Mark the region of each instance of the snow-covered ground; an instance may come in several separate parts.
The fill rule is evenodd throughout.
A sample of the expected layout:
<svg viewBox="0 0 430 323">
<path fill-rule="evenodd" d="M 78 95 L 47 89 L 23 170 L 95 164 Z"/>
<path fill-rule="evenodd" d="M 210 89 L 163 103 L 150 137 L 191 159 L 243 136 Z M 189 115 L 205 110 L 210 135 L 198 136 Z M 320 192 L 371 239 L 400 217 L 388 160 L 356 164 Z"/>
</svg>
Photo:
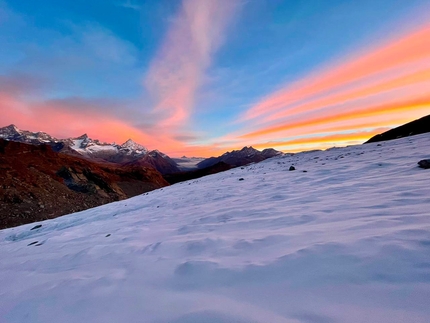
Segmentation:
<svg viewBox="0 0 430 323">
<path fill-rule="evenodd" d="M 41 223 L 42 227 L 32 230 L 36 223 L 0 231 L 0 322 L 109 322 L 190 323 L 301 322 L 306 323 L 361 322 L 430 322 L 430 200 L 429 187 L 430 171 L 417 168 L 417 161 L 430 157 L 430 133 L 417 136 L 378 144 L 372 144 L 278 157 L 257 164 L 178 184 L 129 199 Z M 297 171 L 287 171 L 292 164 L 296 166 Z"/>
</svg>

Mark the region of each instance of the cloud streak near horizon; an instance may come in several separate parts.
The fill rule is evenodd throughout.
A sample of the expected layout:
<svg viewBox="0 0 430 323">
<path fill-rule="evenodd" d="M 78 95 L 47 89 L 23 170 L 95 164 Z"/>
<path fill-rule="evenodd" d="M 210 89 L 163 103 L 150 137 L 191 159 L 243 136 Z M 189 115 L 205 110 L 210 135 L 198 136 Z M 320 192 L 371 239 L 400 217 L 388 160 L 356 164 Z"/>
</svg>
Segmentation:
<svg viewBox="0 0 430 323">
<path fill-rule="evenodd" d="M 367 131 L 374 126 L 394 126 L 430 112 L 430 24 L 426 24 L 406 34 L 387 41 L 383 45 L 364 50 L 360 54 L 316 71 L 292 84 L 274 93 L 267 96 L 247 110 L 239 121 L 245 123 L 244 130 L 227 135 L 222 139 L 235 143 L 245 144 L 278 138 L 300 136 L 318 133 L 341 142 L 342 134 L 333 137 L 333 132 L 351 130 Z M 316 148 L 325 140 L 315 140 L 315 136 L 309 136 L 307 144 L 315 143 Z M 282 149 L 288 149 L 293 141 L 285 140 Z M 345 142 L 350 142 L 349 135 L 345 135 Z M 299 143 L 306 143 L 306 139 L 300 139 Z"/>
</svg>

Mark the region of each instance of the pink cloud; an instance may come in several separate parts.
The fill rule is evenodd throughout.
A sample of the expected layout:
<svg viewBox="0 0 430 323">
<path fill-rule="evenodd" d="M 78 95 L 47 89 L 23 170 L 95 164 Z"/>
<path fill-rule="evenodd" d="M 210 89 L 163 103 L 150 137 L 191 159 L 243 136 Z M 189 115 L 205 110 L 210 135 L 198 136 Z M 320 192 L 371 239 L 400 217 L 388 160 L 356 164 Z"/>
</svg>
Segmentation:
<svg viewBox="0 0 430 323">
<path fill-rule="evenodd" d="M 138 128 L 109 114 L 105 114 L 101 113 L 97 110 L 86 109 L 84 114 L 77 105 L 76 109 L 72 109 L 68 106 L 61 106 L 68 102 L 55 101 L 27 102 L 13 95 L 0 91 L 0 127 L 13 124 L 24 130 L 37 131 L 42 131 L 58 138 L 76 137 L 86 133 L 92 138 L 107 142 L 112 142 L 121 143 L 130 138 L 144 145 L 150 149 L 157 149 L 173 156 L 181 156 L 184 154 L 195 156 L 210 156 L 214 154 L 214 151 L 219 151 L 216 147 L 187 145 L 186 142 L 172 137 L 169 133 L 162 131 L 156 136 L 145 132 Z"/>
<path fill-rule="evenodd" d="M 36 102 L 30 103 L 13 96 L 9 94 L 0 92 L 0 107 L 2 111 L 0 118 L 0 126 L 4 126 L 12 123 L 16 124 L 19 128 L 35 131 L 43 131 L 60 138 L 72 136 L 78 136 L 86 132 L 95 138 L 107 141 L 124 141 L 131 137 L 150 143 L 153 141 L 150 136 L 135 128 L 125 122 L 118 120 L 111 116 L 101 114 L 96 111 L 87 111 L 83 113 L 79 110 L 74 111 L 63 108 L 59 102 Z"/>
<path fill-rule="evenodd" d="M 163 44 L 152 62 L 144 83 L 154 103 L 154 112 L 161 120 L 160 125 L 164 127 L 179 128 L 185 125 L 193 111 L 196 93 L 203 81 L 205 71 L 211 64 L 213 55 L 222 43 L 225 29 L 232 17 L 237 5 L 236 0 L 222 0 L 218 1 L 208 0 L 183 0 L 180 12 L 171 25 Z"/>
<path fill-rule="evenodd" d="M 364 51 L 345 61 L 316 72 L 289 86 L 268 96 L 249 109 L 244 116 L 245 121 L 251 119 L 276 113 L 273 118 L 311 111 L 311 110 L 322 106 L 316 103 L 312 107 L 307 104 L 301 105 L 306 101 L 321 95 L 328 95 L 332 92 L 347 87 L 354 87 L 357 82 L 365 81 L 364 84 L 370 84 L 383 73 L 403 69 L 404 72 L 406 67 L 410 67 L 423 69 L 427 68 L 430 56 L 430 42 L 424 40 L 430 39 L 430 25 L 427 24 L 403 36 L 389 40 L 384 44 Z M 389 82 L 390 78 L 386 78 L 378 81 Z M 400 76 L 396 72 L 394 78 Z"/>
<path fill-rule="evenodd" d="M 288 138 L 300 137 L 312 134 L 319 136 L 331 131 L 340 135 L 336 137 L 341 142 L 342 133 L 346 131 L 363 132 L 382 127 L 393 127 L 428 114 L 429 108 L 428 91 L 430 84 L 430 42 L 424 40 L 430 39 L 430 25 L 427 23 L 394 38 L 388 38 L 386 42 L 369 47 L 332 65 L 316 71 L 292 84 L 288 85 L 257 102 L 240 118 L 247 125 L 242 129 L 226 135 L 218 140 L 233 145 L 259 145 L 259 147 L 269 147 L 271 141 L 282 141 L 284 149 L 291 149 Z M 302 145 L 303 149 L 308 149 L 320 144 L 310 137 L 302 142 L 295 142 L 294 145 Z"/>
</svg>

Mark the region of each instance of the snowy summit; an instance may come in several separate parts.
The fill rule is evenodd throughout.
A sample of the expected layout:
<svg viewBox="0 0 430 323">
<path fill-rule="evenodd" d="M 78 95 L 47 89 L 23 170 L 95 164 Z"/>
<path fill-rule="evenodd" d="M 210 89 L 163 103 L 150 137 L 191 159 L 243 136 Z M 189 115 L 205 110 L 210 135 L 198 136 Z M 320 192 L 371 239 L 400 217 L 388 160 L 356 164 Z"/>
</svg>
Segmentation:
<svg viewBox="0 0 430 323">
<path fill-rule="evenodd" d="M 429 156 L 430 133 L 393 141 L 280 156 L 259 163 L 167 187 L 129 199 L 51 220 L 0 231 L 0 280 L 1 292 L 0 321 L 6 323 L 29 322 L 67 322 L 230 323 L 302 323 L 331 322 L 430 323 L 430 219 L 428 189 L 430 172 L 416 166 L 418 161 Z"/>
<path fill-rule="evenodd" d="M 147 153 L 148 151 L 149 150 L 145 147 L 135 142 L 131 139 L 128 139 L 127 141 L 123 143 L 120 147 L 130 152 L 136 151 L 138 153 Z"/>
</svg>

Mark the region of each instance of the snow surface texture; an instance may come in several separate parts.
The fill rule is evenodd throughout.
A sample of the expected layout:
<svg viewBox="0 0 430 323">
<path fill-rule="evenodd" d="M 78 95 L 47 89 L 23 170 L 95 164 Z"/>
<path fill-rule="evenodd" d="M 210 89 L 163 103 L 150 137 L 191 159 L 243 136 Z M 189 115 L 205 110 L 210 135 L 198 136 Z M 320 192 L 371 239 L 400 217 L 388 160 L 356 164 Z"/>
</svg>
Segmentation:
<svg viewBox="0 0 430 323">
<path fill-rule="evenodd" d="M 358 322 L 430 322 L 430 199 L 428 187 L 430 172 L 417 167 L 417 161 L 429 157 L 430 133 L 388 142 L 297 154 L 273 158 L 260 163 L 164 188 L 133 198 L 40 223 L 42 227 L 31 230 L 36 223 L 0 231 L 0 322 L 57 322 L 246 323 L 302 322 L 307 323 Z M 293 163 L 296 171 L 288 170 Z"/>
</svg>

